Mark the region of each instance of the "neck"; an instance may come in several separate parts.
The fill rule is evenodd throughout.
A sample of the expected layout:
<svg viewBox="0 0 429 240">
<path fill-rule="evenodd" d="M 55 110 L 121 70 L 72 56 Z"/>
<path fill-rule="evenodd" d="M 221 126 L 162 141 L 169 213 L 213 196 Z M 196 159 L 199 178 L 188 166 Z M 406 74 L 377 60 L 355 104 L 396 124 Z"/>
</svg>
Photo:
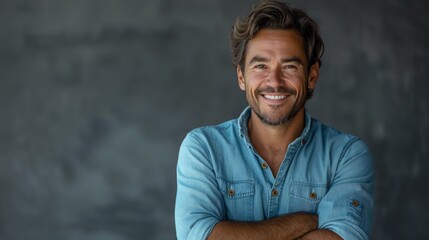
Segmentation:
<svg viewBox="0 0 429 240">
<path fill-rule="evenodd" d="M 248 127 L 249 127 L 249 135 L 250 139 L 254 145 L 267 149 L 282 149 L 286 150 L 288 145 L 293 141 L 300 136 L 304 128 L 305 122 L 305 112 L 303 108 L 291 119 L 287 122 L 283 124 L 276 126 L 272 126 L 267 124 L 262 121 L 252 112 Z"/>
<path fill-rule="evenodd" d="M 262 121 L 252 112 L 252 114 L 248 124 L 248 128 L 250 140 L 258 153 L 269 165 L 274 177 L 276 177 L 278 171 L 287 151 L 288 145 L 293 141 L 300 136 L 304 128 L 305 118 L 304 109 L 301 109 L 295 116 L 286 123 L 278 126 L 272 126 L 267 124 Z"/>
<path fill-rule="evenodd" d="M 287 151 L 288 145 L 293 141 L 300 136 L 304 128 L 305 119 L 304 109 L 301 109 L 294 117 L 284 124 L 277 126 L 272 126 L 267 124 L 262 121 L 252 112 L 252 114 L 248 124 L 249 137 L 255 149 L 258 153 L 269 165 L 274 177 L 276 177 Z"/>
</svg>

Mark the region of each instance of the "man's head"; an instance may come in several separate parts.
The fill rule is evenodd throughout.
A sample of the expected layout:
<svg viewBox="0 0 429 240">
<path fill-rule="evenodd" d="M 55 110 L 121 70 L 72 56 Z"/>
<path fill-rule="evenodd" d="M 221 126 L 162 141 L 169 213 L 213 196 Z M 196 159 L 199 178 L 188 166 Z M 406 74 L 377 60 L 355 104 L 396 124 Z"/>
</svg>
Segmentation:
<svg viewBox="0 0 429 240">
<path fill-rule="evenodd" d="M 287 122 L 303 109 L 306 100 L 312 96 L 317 79 L 323 51 L 323 42 L 320 37 L 317 24 L 301 10 L 289 8 L 286 4 L 276 1 L 263 1 L 255 6 L 249 16 L 242 21 L 238 19 L 233 27 L 231 37 L 233 57 L 233 63 L 237 70 L 240 88 L 246 92 L 246 97 L 254 113 L 264 122 L 270 125 L 280 125 Z"/>
<path fill-rule="evenodd" d="M 304 43 L 304 50 L 308 59 L 309 67 L 317 62 L 321 65 L 321 60 L 324 50 L 324 45 L 319 33 L 318 25 L 314 20 L 309 17 L 306 13 L 299 9 L 293 9 L 284 3 L 274 0 L 262 0 L 258 5 L 254 6 L 251 12 L 246 18 L 242 20 L 238 18 L 233 26 L 231 34 L 232 62 L 235 67 L 239 66 L 244 70 L 244 63 L 246 55 L 246 49 L 248 41 L 252 39 L 258 32 L 265 28 L 272 29 L 292 29 L 297 31 L 302 36 Z"/>
</svg>

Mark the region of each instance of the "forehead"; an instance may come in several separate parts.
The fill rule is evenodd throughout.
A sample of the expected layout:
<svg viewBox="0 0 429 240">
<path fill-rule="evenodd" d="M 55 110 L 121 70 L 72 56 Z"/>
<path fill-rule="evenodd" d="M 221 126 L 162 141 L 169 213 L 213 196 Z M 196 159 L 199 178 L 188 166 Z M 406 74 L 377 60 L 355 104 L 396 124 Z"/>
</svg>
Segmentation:
<svg viewBox="0 0 429 240">
<path fill-rule="evenodd" d="M 256 34 L 255 37 L 250 40 L 247 45 L 246 63 L 255 56 L 261 56 L 269 58 L 284 58 L 295 57 L 299 58 L 303 61 L 306 61 L 306 57 L 304 49 L 303 40 L 301 36 L 297 31 L 293 30 L 288 30 L 280 29 L 282 30 L 272 29 L 263 29 Z"/>
</svg>

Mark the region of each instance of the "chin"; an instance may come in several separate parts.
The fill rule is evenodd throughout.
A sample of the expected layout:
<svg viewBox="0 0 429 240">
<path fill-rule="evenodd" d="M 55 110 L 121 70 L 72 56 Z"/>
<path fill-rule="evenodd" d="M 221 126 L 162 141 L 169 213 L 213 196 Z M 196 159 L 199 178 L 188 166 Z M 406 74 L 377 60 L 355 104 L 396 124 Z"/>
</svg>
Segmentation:
<svg viewBox="0 0 429 240">
<path fill-rule="evenodd" d="M 287 123 L 292 117 L 293 119 L 293 115 L 289 114 L 290 113 L 284 114 L 277 114 L 262 112 L 264 113 L 254 111 L 256 115 L 261 121 L 268 125 L 273 126 L 278 126 Z"/>
</svg>

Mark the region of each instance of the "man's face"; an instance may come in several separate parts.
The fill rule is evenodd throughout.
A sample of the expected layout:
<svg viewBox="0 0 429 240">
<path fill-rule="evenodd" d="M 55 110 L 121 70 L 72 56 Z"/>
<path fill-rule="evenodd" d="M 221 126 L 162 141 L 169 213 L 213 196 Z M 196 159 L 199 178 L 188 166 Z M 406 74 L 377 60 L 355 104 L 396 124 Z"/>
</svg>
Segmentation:
<svg viewBox="0 0 429 240">
<path fill-rule="evenodd" d="M 302 37 L 295 30 L 279 30 L 263 29 L 251 40 L 247 43 L 247 50 L 243 72 L 240 67 L 237 67 L 238 80 L 240 88 L 245 91 L 247 100 L 254 113 L 265 123 L 273 126 L 277 126 L 286 123 L 295 116 L 298 112 L 303 110 L 307 97 L 307 88 L 313 89 L 316 83 L 319 69 L 318 64 L 314 64 L 309 70 L 307 60 L 304 50 Z"/>
</svg>

